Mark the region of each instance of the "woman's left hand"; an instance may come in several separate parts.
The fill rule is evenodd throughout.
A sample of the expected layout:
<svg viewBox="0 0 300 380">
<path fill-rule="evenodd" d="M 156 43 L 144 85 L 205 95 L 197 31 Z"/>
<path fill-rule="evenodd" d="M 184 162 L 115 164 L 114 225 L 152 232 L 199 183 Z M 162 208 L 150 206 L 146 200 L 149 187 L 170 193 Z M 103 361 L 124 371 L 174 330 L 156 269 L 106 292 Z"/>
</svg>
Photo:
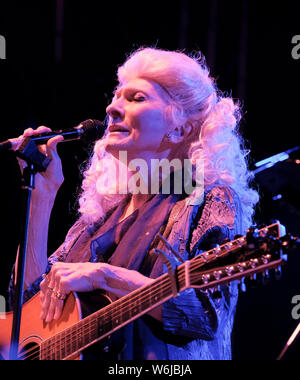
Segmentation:
<svg viewBox="0 0 300 380">
<path fill-rule="evenodd" d="M 102 289 L 119 298 L 141 287 L 154 281 L 154 280 L 144 276 L 136 271 L 114 266 L 104 263 L 69 263 L 57 262 L 52 267 L 51 271 L 40 284 L 41 310 L 41 318 L 48 322 L 59 319 L 63 310 L 64 300 L 69 293 L 73 291 L 84 292 L 88 292 L 97 289 Z"/>
</svg>

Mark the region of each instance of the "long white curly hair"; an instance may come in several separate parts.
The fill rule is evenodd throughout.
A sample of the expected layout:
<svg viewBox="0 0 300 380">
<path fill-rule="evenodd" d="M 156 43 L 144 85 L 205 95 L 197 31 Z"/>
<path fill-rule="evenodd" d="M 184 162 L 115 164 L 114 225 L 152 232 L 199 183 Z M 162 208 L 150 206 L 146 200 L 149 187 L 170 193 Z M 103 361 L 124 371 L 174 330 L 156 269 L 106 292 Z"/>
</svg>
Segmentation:
<svg viewBox="0 0 300 380">
<path fill-rule="evenodd" d="M 138 77 L 158 83 L 169 95 L 170 99 L 169 105 L 166 109 L 166 117 L 172 118 L 178 123 L 189 121 L 194 127 L 193 139 L 187 142 L 188 146 L 184 145 L 192 164 L 201 158 L 204 163 L 204 191 L 215 185 L 223 185 L 231 187 L 239 197 L 242 207 L 243 227 L 244 232 L 253 222 L 254 208 L 259 199 L 257 191 L 250 187 L 252 177 L 248 167 L 247 157 L 249 152 L 244 148 L 244 142 L 238 130 L 241 113 L 240 105 L 230 97 L 223 96 L 218 89 L 214 80 L 210 75 L 209 70 L 201 53 L 190 55 L 176 51 L 170 51 L 153 48 L 140 48 L 131 54 L 122 66 L 118 67 L 118 80 L 120 85 L 132 78 Z M 105 150 L 108 132 L 104 137 L 95 144 L 93 154 L 83 175 L 83 181 L 79 202 L 81 217 L 87 222 L 93 222 L 105 216 L 108 210 L 118 203 L 125 195 L 115 193 L 116 186 L 112 182 L 112 170 L 118 170 L 119 164 L 115 158 Z"/>
</svg>

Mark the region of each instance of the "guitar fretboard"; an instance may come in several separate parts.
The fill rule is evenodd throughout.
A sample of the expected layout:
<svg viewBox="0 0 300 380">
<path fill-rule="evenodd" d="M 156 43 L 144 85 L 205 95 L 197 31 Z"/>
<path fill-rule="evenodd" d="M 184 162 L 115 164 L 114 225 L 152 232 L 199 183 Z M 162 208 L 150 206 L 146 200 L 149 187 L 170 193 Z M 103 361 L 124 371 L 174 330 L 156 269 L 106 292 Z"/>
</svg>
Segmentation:
<svg viewBox="0 0 300 380">
<path fill-rule="evenodd" d="M 69 359 L 78 354 L 84 349 L 102 339 L 161 304 L 174 297 L 174 288 L 168 274 L 164 274 L 149 284 L 123 297 L 85 318 L 65 330 L 42 342 L 40 349 L 40 360 L 60 360 Z M 177 267 L 175 278 L 177 282 L 178 293 L 192 286 L 197 288 L 208 289 L 219 284 L 224 284 L 240 278 L 245 274 L 251 274 L 265 270 L 264 261 L 270 258 L 264 258 L 264 253 L 254 245 L 248 244 L 244 236 L 235 240 L 213 249 L 195 257 L 191 260 Z M 232 254 L 234 263 L 241 255 L 251 261 L 240 263 L 236 263 L 235 267 L 225 266 L 222 271 L 212 271 L 210 264 L 215 264 L 216 260 L 230 258 Z M 274 237 L 279 237 L 279 228 L 277 222 L 261 230 L 262 235 L 270 234 Z M 250 260 L 258 249 L 262 262 Z M 282 260 L 279 260 L 269 267 L 279 266 Z M 202 269 L 209 269 L 209 274 Z M 258 265 L 262 266 L 257 268 L 254 267 Z M 229 265 L 229 261 L 224 264 Z"/>
<path fill-rule="evenodd" d="M 40 360 L 63 360 L 73 356 L 94 343 L 106 337 L 123 326 L 136 319 L 143 314 L 164 302 L 173 297 L 170 280 L 167 273 L 146 286 L 121 298 L 78 322 L 65 330 L 46 340 L 41 345 Z M 184 273 L 183 268 L 178 267 L 179 289 L 184 285 Z"/>
</svg>

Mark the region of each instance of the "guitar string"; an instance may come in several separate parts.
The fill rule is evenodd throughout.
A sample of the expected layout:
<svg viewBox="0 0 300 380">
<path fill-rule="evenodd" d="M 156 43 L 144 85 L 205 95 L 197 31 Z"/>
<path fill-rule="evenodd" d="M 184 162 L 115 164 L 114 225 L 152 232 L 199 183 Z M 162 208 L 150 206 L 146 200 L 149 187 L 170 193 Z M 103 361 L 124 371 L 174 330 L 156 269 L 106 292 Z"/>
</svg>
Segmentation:
<svg viewBox="0 0 300 380">
<path fill-rule="evenodd" d="M 190 270 L 193 266 L 197 267 L 193 269 L 197 269 L 206 263 L 206 261 L 202 260 L 202 259 L 201 255 L 197 256 L 192 260 L 190 266 Z M 234 246 L 234 244 L 238 245 L 238 248 L 242 248 L 244 241 L 244 239 L 237 239 L 231 242 L 232 246 Z M 128 300 L 122 305 L 121 303 L 121 305 L 124 310 L 128 305 L 126 305 L 126 302 L 130 302 L 132 305 L 132 300 Z M 24 352 L 23 350 L 22 355 L 22 356 L 31 351 L 35 351 L 35 347 L 33 348 Z M 143 299 L 143 297 L 139 299 L 140 304 Z M 83 324 L 82 329 L 88 327 L 84 325 Z M 36 350 L 37 351 L 39 351 L 40 347 L 39 346 Z M 81 331 L 79 334 L 81 335 L 84 331 Z M 92 322 L 90 321 L 85 324 L 89 324 Z M 213 250 L 207 251 L 213 253 Z M 121 309 L 116 311 L 120 313 Z M 113 319 L 111 315 L 110 314 L 110 319 Z M 197 260 L 201 262 L 197 264 Z M 157 284 L 160 286 L 164 283 L 160 283 L 162 284 Z M 228 250 L 224 253 L 227 254 Z M 52 345 L 54 344 L 55 346 L 55 342 L 53 342 Z M 185 278 L 185 273 L 183 273 L 183 274 Z M 179 273 L 178 275 L 178 281 L 179 279 Z M 59 336 L 62 333 L 58 333 Z M 64 337 L 68 339 L 68 336 Z M 153 291 L 154 288 L 150 289 Z M 52 337 L 47 340 L 54 338 Z M 89 329 L 91 327 L 89 326 L 88 326 Z M 230 253 L 231 250 L 228 252 Z M 192 275 L 189 276 L 192 277 Z M 149 295 L 145 296 L 148 297 L 148 296 Z M 106 314 L 105 317 L 106 319 Z M 51 342 L 50 345 L 51 347 Z"/>
<path fill-rule="evenodd" d="M 90 330 L 91 328 L 98 328 L 98 322 L 95 318 L 95 320 L 90 321 L 88 326 L 82 326 L 86 329 L 84 330 Z M 31 360 L 34 360 L 35 358 L 39 358 L 39 347 L 32 350 L 34 351 L 28 356 L 25 358 L 28 359 L 31 355 Z M 51 349 L 53 350 L 57 344 L 60 345 L 65 342 L 53 342 L 52 346 L 54 345 L 54 347 L 51 347 L 49 349 L 47 353 L 45 356 L 49 355 Z M 74 336 L 75 338 L 77 334 L 75 332 L 75 334 L 64 337 L 66 338 L 71 338 L 71 340 L 73 339 L 74 341 Z M 70 349 L 72 345 L 74 349 L 74 342 L 71 342 L 70 339 L 69 339 L 69 343 L 68 341 L 67 344 L 71 343 L 70 346 Z M 91 327 L 91 322 L 92 322 L 94 326 L 92 326 Z M 24 357 L 24 352 L 22 354 Z M 82 334 L 82 333 L 83 332 L 79 333 Z"/>
<path fill-rule="evenodd" d="M 89 316 L 85 318 L 81 321 L 85 321 L 85 322 L 81 328 L 80 335 L 90 328 L 90 323 L 93 322 L 92 318 Z M 157 288 L 161 289 L 161 286 L 163 291 L 164 290 L 162 286 L 166 282 L 165 280 L 161 282 L 159 282 L 154 286 L 148 290 L 152 291 L 152 292 L 157 290 Z M 122 311 L 126 310 L 126 307 L 132 305 L 132 299 L 131 302 L 124 302 L 124 305 L 119 305 L 121 306 L 116 312 L 118 313 Z M 68 328 L 64 330 L 57 334 L 58 335 L 59 335 L 64 331 L 65 331 L 67 335 L 66 334 L 66 339 L 76 337 L 77 334 L 69 335 L 67 332 Z M 31 348 L 26 351 L 22 351 L 19 356 L 24 356 L 37 348 L 34 347 L 32 348 Z M 42 342 L 42 344 L 44 344 L 52 339 L 54 339 L 54 337 L 50 337 Z M 147 295 L 140 298 L 140 300 L 142 303 L 144 299 L 148 297 L 148 295 Z M 104 314 L 102 319 L 106 319 L 109 314 L 110 313 L 105 313 L 107 314 Z M 50 341 L 50 346 L 54 344 L 55 346 L 55 340 L 52 344 Z M 115 316 L 115 313 L 111 313 L 110 316 Z M 87 319 L 91 319 L 89 322 Z"/>
<path fill-rule="evenodd" d="M 129 311 L 128 307 L 132 306 L 133 299 L 127 299 L 122 305 L 122 302 L 119 308 L 111 313 L 108 312 L 102 316 L 105 321 L 108 316 L 111 321 L 112 320 L 122 312 Z M 81 331 L 72 335 L 68 333 L 65 337 L 65 344 L 69 344 L 70 341 L 75 339 L 77 335 L 81 336 L 85 332 L 84 330 L 90 329 L 90 325 L 93 320 L 89 321 L 86 321 L 81 328 Z M 190 262 L 190 269 L 198 269 L 206 263 L 201 256 L 197 256 Z M 22 357 L 29 352 L 34 351 L 26 357 L 26 360 L 30 356 L 36 354 L 40 347 L 36 348 L 33 348 L 21 353 Z M 159 282 L 149 290 L 152 291 L 159 287 L 162 292 L 164 290 L 162 285 L 169 279 L 167 276 L 163 282 Z M 59 344 L 64 342 L 55 342 L 55 339 L 53 342 L 49 342 L 48 351 L 51 351 L 51 346 Z M 139 298 L 140 307 L 142 303 L 146 298 L 149 299 L 148 293 L 146 295 Z M 183 275 L 185 278 L 185 272 L 181 273 L 178 273 L 178 281 L 182 280 L 179 277 Z M 44 345 L 46 341 L 53 339 L 55 337 L 51 337 L 44 341 L 43 342 Z M 96 328 L 99 322 L 95 320 Z M 179 271 L 184 270 L 184 268 L 179 268 Z M 61 335 L 61 332 L 56 335 Z M 199 263 L 196 261 L 200 261 Z"/>
<path fill-rule="evenodd" d="M 144 289 L 144 294 L 141 298 L 141 296 L 136 296 L 135 294 L 136 299 L 133 300 L 137 301 L 136 300 L 140 303 L 149 298 L 148 292 L 146 295 L 145 292 L 146 290 L 150 290 L 151 292 L 156 291 L 158 287 L 160 290 L 164 290 L 163 287 L 166 283 L 169 285 L 169 281 L 168 283 L 169 278 L 167 272 L 164 276 L 165 278 L 153 285 L 151 284 L 147 287 L 149 288 Z M 124 312 L 124 310 L 128 311 L 128 305 L 131 309 L 133 301 L 130 297 L 126 300 L 118 299 L 123 301 L 120 301 L 120 306 L 117 310 L 116 305 L 116 303 L 113 303 L 115 309 L 115 313 L 114 311 L 110 311 L 103 315 L 102 317 L 105 318 L 108 314 L 111 320 L 112 315 L 114 317 L 119 315 L 120 311 Z M 197 269 L 201 267 L 202 265 L 206 263 L 200 256 L 196 256 L 190 266 L 190 269 Z M 180 269 L 179 267 L 178 280 L 181 281 L 182 279 L 182 275 L 185 280 L 185 274 L 184 269 L 182 266 Z M 84 319 L 89 323 L 92 321 L 87 321 L 88 317 Z M 196 257 L 198 261 L 202 261 L 200 263 L 196 262 Z M 82 326 L 83 329 L 86 326 Z M 81 331 L 80 334 L 82 333 Z"/>
<path fill-rule="evenodd" d="M 82 332 L 72 333 L 73 332 L 66 333 L 65 339 L 61 342 L 58 337 L 58 339 L 51 342 L 49 346 L 43 349 L 43 357 L 51 357 L 50 351 L 53 351 L 55 357 L 55 349 L 61 350 L 61 348 L 69 346 L 69 350 L 73 348 L 77 348 L 78 341 L 76 339 L 78 335 L 82 335 L 84 334 L 89 336 L 94 335 L 94 336 L 90 341 L 99 337 L 97 333 L 98 331 L 98 323 L 98 319 L 92 320 L 87 323 L 81 328 Z M 30 359 L 32 360 L 39 357 L 39 351 L 40 347 L 38 347 L 27 351 L 28 352 L 22 352 L 22 356 L 27 354 L 26 359 Z M 103 323 L 109 322 L 105 316 L 102 320 L 102 324 Z M 66 348 L 66 353 L 68 352 L 68 348 Z M 30 350 L 32 352 L 29 354 Z"/>
<path fill-rule="evenodd" d="M 90 334 L 91 333 L 97 333 L 99 329 L 99 318 L 101 318 L 101 323 L 104 325 L 111 322 L 115 318 L 120 317 L 120 314 L 129 311 L 132 307 L 133 303 L 137 301 L 139 302 L 139 306 L 137 306 L 137 310 L 141 306 L 145 299 L 149 299 L 149 294 L 143 296 L 138 299 L 132 299 L 123 303 L 125 304 L 120 303 L 120 307 L 116 308 L 116 304 L 113 303 L 115 310 L 110 310 L 105 312 L 101 316 L 101 312 L 97 317 L 90 316 L 85 318 L 83 324 L 80 329 L 81 331 L 72 334 L 72 331 L 66 333 L 65 339 L 67 344 L 71 343 L 71 346 L 75 346 L 77 342 L 76 343 L 76 338 L 79 336 L 85 335 L 88 330 Z M 158 289 L 162 291 L 167 289 L 167 287 L 163 285 L 168 285 L 168 279 L 164 279 L 164 280 L 151 289 L 145 289 L 153 292 Z M 52 343 L 51 341 L 46 348 L 45 355 L 49 353 L 52 348 L 58 345 L 64 342 L 56 342 L 55 339 Z M 45 341 L 42 343 L 47 344 L 47 342 Z M 98 338 L 98 334 L 97 336 L 94 338 Z M 48 339 L 51 340 L 51 338 Z"/>
<path fill-rule="evenodd" d="M 47 355 L 53 347 L 51 349 L 51 345 L 55 347 L 57 343 L 61 345 L 62 343 L 69 344 L 71 343 L 72 346 L 74 346 L 74 342 L 70 342 L 75 340 L 77 334 L 80 336 L 88 330 L 92 328 L 98 328 L 98 320 L 94 319 L 85 322 L 81 328 L 81 331 L 72 335 L 71 333 L 67 333 L 65 337 L 65 342 L 60 342 L 62 341 L 57 342 L 55 341 L 49 345 Z M 201 256 L 197 256 L 191 261 L 190 265 L 190 269 L 198 269 L 206 263 Z M 119 309 L 115 311 L 119 315 L 120 311 L 128 310 L 128 306 L 132 306 L 132 300 L 129 299 L 124 302 L 122 306 L 122 302 Z M 31 349 L 27 351 L 28 352 L 33 351 L 29 356 L 33 356 L 33 358 L 39 357 L 40 347 Z M 163 286 L 167 279 L 168 281 L 168 277 L 162 281 L 157 283 L 154 287 L 152 287 L 151 291 L 156 288 L 159 287 L 162 292 L 164 290 L 162 284 Z M 111 313 L 107 312 L 102 316 L 105 321 L 108 315 L 110 321 L 115 317 L 114 311 Z M 148 294 L 138 299 L 141 307 L 144 298 L 149 298 Z M 185 272 L 181 273 L 178 273 L 178 281 L 180 281 L 183 274 L 184 279 L 185 277 Z M 180 267 L 178 271 L 182 271 L 184 268 Z M 26 352 L 22 352 L 22 356 L 25 356 Z M 243 248 L 242 247 L 238 242 L 239 248 Z M 228 251 L 230 252 L 225 252 L 225 254 L 229 253 L 233 250 Z M 92 322 L 95 326 L 90 326 Z M 57 335 L 61 335 L 62 332 L 57 334 Z M 190 275 L 190 279 L 194 276 Z M 52 337 L 47 340 L 54 339 Z M 35 353 L 38 355 L 34 357 Z M 97 319 L 100 317 L 98 315 Z M 196 261 L 200 261 L 199 263 Z M 27 356 L 26 359 L 29 357 Z"/>
<path fill-rule="evenodd" d="M 120 312 L 128 311 L 128 305 L 131 309 L 133 300 L 129 299 L 124 302 L 120 304 L 120 306 L 117 310 L 114 304 L 115 311 L 111 311 L 107 312 L 101 316 L 104 323 L 108 321 L 110 322 L 114 318 L 119 316 Z M 81 327 L 81 331 L 78 333 L 69 334 L 64 338 L 68 340 L 72 340 L 77 335 L 81 335 L 85 332 L 84 330 L 91 328 L 91 323 L 94 323 L 94 328 L 98 329 L 98 320 L 93 319 L 87 322 Z M 156 290 L 157 286 L 161 288 L 160 290 L 164 290 L 162 286 L 168 281 L 168 276 L 164 280 L 156 284 L 155 287 L 152 287 L 151 291 Z M 180 281 L 182 280 L 182 276 L 185 280 L 185 275 L 184 268 L 179 268 L 178 279 Z M 47 346 L 48 353 L 53 347 L 64 342 L 56 342 L 55 340 Z M 201 267 L 203 265 L 202 261 L 201 263 L 194 261 L 190 267 L 190 269 L 197 268 Z M 145 298 L 149 298 L 148 294 L 144 295 L 146 296 L 140 297 L 136 300 L 141 304 Z M 196 258 L 200 259 L 200 256 Z M 167 285 L 170 285 L 169 281 Z M 107 321 L 107 317 L 109 318 Z"/>
<path fill-rule="evenodd" d="M 71 334 L 71 332 L 66 334 L 65 338 L 65 342 L 58 342 L 54 340 L 47 348 L 48 352 L 44 355 L 49 355 L 50 351 L 54 348 L 50 346 L 56 346 L 63 343 L 68 344 L 73 340 L 73 342 L 78 335 L 83 335 L 86 331 L 91 329 L 91 323 L 95 323 L 94 324 L 93 328 L 98 327 L 98 321 L 93 319 L 85 322 L 81 328 L 81 330 L 79 333 Z M 108 321 L 113 319 L 117 316 L 119 316 L 120 312 L 125 312 L 124 310 L 128 311 L 132 305 L 133 300 L 129 299 L 122 304 L 122 302 L 119 308 L 114 311 L 110 312 L 106 312 L 102 317 L 102 321 L 107 322 L 107 317 L 109 317 Z M 160 288 L 161 291 L 166 290 L 163 287 L 167 281 L 169 286 L 170 285 L 168 276 L 163 281 L 159 282 L 153 287 L 152 287 L 151 291 L 156 290 L 156 288 Z M 190 264 L 190 269 L 198 269 L 204 264 L 203 260 L 197 260 L 201 263 L 199 263 L 195 260 Z M 181 277 L 185 278 L 184 268 L 179 268 L 178 279 L 180 282 L 182 279 Z M 144 296 L 140 297 L 137 299 L 141 305 L 145 298 L 149 298 L 148 293 Z M 202 256 L 198 256 L 194 259 L 200 259 Z M 33 355 L 38 352 L 33 352 L 29 357 Z M 49 341 L 55 337 L 52 337 L 48 339 Z M 39 351 L 38 347 L 35 351 Z M 63 332 L 61 332 L 56 335 L 59 335 Z M 23 352 L 22 355 L 23 355 L 27 352 Z M 45 344 L 46 340 L 42 342 Z M 26 351 L 30 353 L 30 350 Z M 74 347 L 74 341 L 73 344 Z"/>
<path fill-rule="evenodd" d="M 94 320 L 90 321 L 86 321 L 81 328 L 80 332 L 75 334 L 67 333 L 65 337 L 65 342 L 57 342 L 54 340 L 51 344 L 51 341 L 48 347 L 47 346 L 48 352 L 46 355 L 49 354 L 51 349 L 54 348 L 50 346 L 56 346 L 62 343 L 68 344 L 75 340 L 76 335 L 81 335 L 92 328 L 91 323 L 94 323 L 96 328 L 98 327 L 98 321 Z M 125 312 L 124 310 L 128 311 L 128 306 L 132 306 L 132 300 L 127 300 L 122 304 L 121 302 L 121 307 L 111 313 L 108 312 L 104 314 L 102 319 L 107 323 L 107 315 L 110 320 L 115 318 L 116 314 L 118 316 L 120 312 Z M 26 359 L 33 355 L 38 354 L 40 347 L 36 347 L 38 348 L 33 348 L 21 353 L 23 357 L 31 351 L 33 351 L 31 354 L 26 356 Z M 163 286 L 168 279 L 168 276 L 166 279 L 158 283 L 153 287 L 152 287 L 151 291 L 155 290 L 158 288 L 163 291 Z M 197 263 L 195 259 L 194 262 L 190 265 L 190 269 L 197 269 L 203 265 L 203 263 Z M 145 298 L 149 298 L 148 294 L 138 299 L 140 306 Z M 185 277 L 185 273 L 178 273 L 178 280 L 181 281 L 181 276 Z M 183 270 L 183 268 L 180 268 L 179 271 Z M 200 255 L 196 258 L 200 259 Z M 58 333 L 59 336 L 62 332 Z M 52 336 L 49 340 L 53 339 Z M 45 343 L 46 341 L 42 342 Z"/>
<path fill-rule="evenodd" d="M 191 263 L 190 268 L 195 264 L 199 265 L 199 267 L 206 263 L 205 262 L 204 259 L 203 261 L 201 256 L 196 256 Z M 36 348 L 32 348 L 30 349 L 22 352 L 22 356 L 26 355 L 27 354 L 31 351 L 34 351 L 35 349 Z M 127 307 L 126 302 L 122 305 L 123 309 L 126 307 Z M 131 303 L 129 304 L 132 304 L 132 300 L 127 300 Z M 142 298 L 141 297 L 139 301 L 141 301 L 144 299 Z M 197 260 L 201 262 L 199 263 L 197 263 Z M 114 319 L 111 316 L 109 317 L 112 319 Z M 150 289 L 153 291 L 154 288 Z M 87 322 L 90 323 L 90 322 L 91 321 Z M 82 332 L 79 333 L 82 334 Z M 44 340 L 43 344 L 45 342 Z M 28 357 L 27 355 L 26 359 Z M 159 286 L 161 286 L 160 284 Z M 50 337 L 49 339 L 51 339 Z M 178 275 L 179 277 L 179 274 Z M 55 345 L 55 342 L 54 343 Z M 50 344 L 51 346 L 51 343 Z"/>
<path fill-rule="evenodd" d="M 75 339 L 79 335 L 83 335 L 86 331 L 91 329 L 91 324 L 92 322 L 94 325 L 92 328 L 96 328 L 98 332 L 98 320 L 100 317 L 103 324 L 109 322 L 120 315 L 120 313 L 124 313 L 128 311 L 132 308 L 133 301 L 132 299 L 129 299 L 124 302 L 120 302 L 120 307 L 114 310 L 106 312 L 102 315 L 97 316 L 97 320 L 91 316 L 87 317 L 81 321 L 85 321 L 79 333 L 71 333 L 66 332 L 65 340 L 67 341 L 66 344 Z M 164 285 L 170 285 L 167 277 L 150 288 L 145 289 L 144 291 L 151 290 L 149 291 L 154 292 L 158 289 L 162 291 L 166 290 L 168 288 Z M 54 346 L 58 345 L 65 342 L 57 342 L 55 340 L 43 349 L 48 351 L 47 355 Z M 137 308 L 141 306 L 145 299 L 149 299 L 149 293 L 133 300 L 136 301 L 134 302 L 138 301 L 140 305 Z M 179 273 L 180 279 L 184 273 Z M 42 343 L 47 344 L 47 339 Z M 49 342 L 53 337 L 48 339 Z M 111 304 L 115 306 L 115 303 Z"/>
</svg>

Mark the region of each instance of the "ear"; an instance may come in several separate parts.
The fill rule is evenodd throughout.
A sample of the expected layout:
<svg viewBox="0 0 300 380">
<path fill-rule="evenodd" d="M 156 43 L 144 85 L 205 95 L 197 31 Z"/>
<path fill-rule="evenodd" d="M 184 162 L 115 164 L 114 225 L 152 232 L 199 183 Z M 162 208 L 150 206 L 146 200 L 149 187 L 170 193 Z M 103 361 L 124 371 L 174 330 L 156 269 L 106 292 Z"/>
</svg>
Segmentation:
<svg viewBox="0 0 300 380">
<path fill-rule="evenodd" d="M 182 129 L 182 131 L 185 137 L 187 137 L 191 135 L 193 131 L 193 127 L 192 123 L 188 121 L 189 122 L 187 122 L 181 127 Z"/>
<path fill-rule="evenodd" d="M 181 143 L 189 136 L 190 136 L 193 130 L 193 127 L 191 123 L 190 122 L 186 122 L 184 125 L 178 126 L 168 133 L 168 137 L 169 141 L 175 144 Z"/>
</svg>

